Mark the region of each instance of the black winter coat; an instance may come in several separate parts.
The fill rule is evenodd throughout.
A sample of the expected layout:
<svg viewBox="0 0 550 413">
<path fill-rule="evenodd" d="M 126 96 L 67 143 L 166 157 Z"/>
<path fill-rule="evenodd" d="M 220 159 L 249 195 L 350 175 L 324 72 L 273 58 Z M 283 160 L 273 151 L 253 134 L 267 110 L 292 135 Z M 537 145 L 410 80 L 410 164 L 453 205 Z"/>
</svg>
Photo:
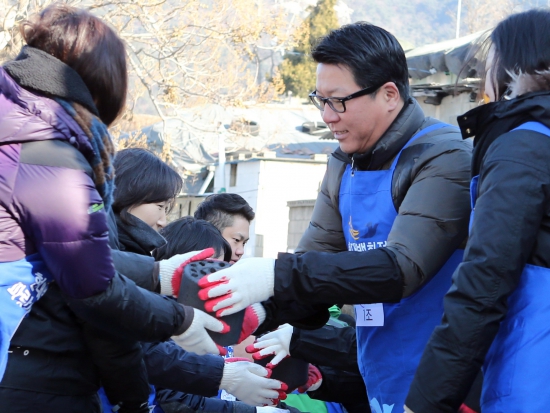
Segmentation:
<svg viewBox="0 0 550 413">
<path fill-rule="evenodd" d="M 475 216 L 463 262 L 453 275 L 453 284 L 444 301 L 445 314 L 441 326 L 436 328 L 426 348 L 406 401 L 407 406 L 416 412 L 436 413 L 455 412 L 478 372 L 507 312 L 507 298 L 517 287 L 525 264 L 550 268 L 550 137 L 527 130 L 510 131 L 528 121 L 538 121 L 550 127 L 550 91 L 541 91 L 527 94 L 511 100 L 492 103 L 475 109 L 458 118 L 464 137 L 475 136 L 472 175 L 479 175 Z"/>
<path fill-rule="evenodd" d="M 171 340 L 163 342 L 142 343 L 145 364 L 147 368 L 149 382 L 155 386 L 157 401 L 167 413 L 206 412 L 233 413 L 255 413 L 256 409 L 243 403 L 226 401 L 212 397 L 217 395 L 223 374 L 224 362 L 223 357 L 211 355 L 198 355 L 184 350 Z M 142 221 L 130 215 L 125 222 L 116 214 L 112 222 L 116 222 L 117 240 L 112 239 L 112 244 L 121 249 L 127 258 L 140 257 L 145 258 L 148 262 L 153 259 L 150 255 L 151 251 L 165 244 L 165 239 Z M 142 283 L 154 286 L 157 282 L 140 276 Z M 136 264 L 141 261 L 136 258 Z"/>
</svg>

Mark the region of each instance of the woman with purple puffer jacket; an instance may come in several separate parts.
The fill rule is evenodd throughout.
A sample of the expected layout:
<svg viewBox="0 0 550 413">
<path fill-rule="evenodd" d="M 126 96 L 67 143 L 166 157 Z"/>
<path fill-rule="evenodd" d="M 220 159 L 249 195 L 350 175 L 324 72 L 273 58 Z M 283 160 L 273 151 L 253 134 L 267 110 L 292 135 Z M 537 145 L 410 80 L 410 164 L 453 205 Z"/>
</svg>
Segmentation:
<svg viewBox="0 0 550 413">
<path fill-rule="evenodd" d="M 10 406 L 10 412 L 100 412 L 98 402 L 99 372 L 89 352 L 95 338 L 101 339 L 102 331 L 130 340 L 159 341 L 177 335 L 179 345 L 195 352 L 218 351 L 204 328 L 221 331 L 224 326 L 212 317 L 140 288 L 115 270 L 109 243 L 107 216 L 112 200 L 114 174 L 112 164 L 114 149 L 107 128 L 124 109 L 127 89 L 126 55 L 123 43 L 113 30 L 89 12 L 55 3 L 22 25 L 21 33 L 26 44 L 15 60 L 5 63 L 0 72 L 0 406 Z M 156 276 L 172 278 L 175 268 L 189 257 L 178 256 L 154 266 Z M 137 403 L 130 411 L 143 411 L 145 407 Z M 85 332 L 96 331 L 95 337 Z"/>
</svg>

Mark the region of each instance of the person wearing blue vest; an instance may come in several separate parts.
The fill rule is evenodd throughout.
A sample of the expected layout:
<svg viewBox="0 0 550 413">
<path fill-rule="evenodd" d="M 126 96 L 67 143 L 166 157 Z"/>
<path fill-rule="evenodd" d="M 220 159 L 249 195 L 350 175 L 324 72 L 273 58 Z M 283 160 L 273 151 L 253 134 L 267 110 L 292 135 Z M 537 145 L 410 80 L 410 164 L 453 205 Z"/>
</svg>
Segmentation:
<svg viewBox="0 0 550 413">
<path fill-rule="evenodd" d="M 271 299 L 275 306 L 266 305 L 266 320 L 257 333 L 286 322 L 310 319 L 318 328 L 323 315 L 326 323 L 328 304 L 339 303 L 356 304 L 358 361 L 373 413 L 388 413 L 401 410 L 424 347 L 443 314 L 443 296 L 450 287 L 452 274 L 462 259 L 462 249 L 468 233 L 471 142 L 463 140 L 456 127 L 425 117 L 419 105 L 409 95 L 407 62 L 403 50 L 393 35 L 375 25 L 359 22 L 336 29 L 320 40 L 311 53 L 317 64 L 316 90 L 309 97 L 321 111 L 323 119 L 339 142 L 339 149 L 331 156 L 309 227 L 297 248 L 303 255 L 280 253 L 277 259 L 250 258 L 202 279 L 200 296 L 218 315 L 234 313 L 252 303 Z M 285 311 L 285 305 L 294 308 L 293 312 Z M 288 185 L 300 185 L 298 180 Z"/>
<path fill-rule="evenodd" d="M 109 333 L 118 336 L 119 352 L 134 352 L 136 340 L 163 341 L 175 335 L 189 351 L 219 351 L 204 328 L 209 324 L 219 331 L 224 329 L 223 323 L 199 311 L 145 290 L 124 275 L 129 268 L 142 279 L 173 278 L 178 266 L 190 258 L 181 256 L 156 264 L 149 256 L 139 260 L 143 265 L 125 265 L 124 272 L 116 263 L 118 254 L 109 248 L 108 212 L 113 201 L 114 179 L 114 145 L 107 129 L 124 111 L 127 92 L 127 66 L 124 42 L 108 24 L 86 10 L 55 2 L 20 23 L 21 41 L 25 44 L 15 59 L 3 62 L 0 72 L 0 410 L 12 412 L 36 412 L 95 413 L 101 411 L 96 394 L 100 384 L 98 361 L 103 363 L 105 354 L 96 351 Z M 113 401 L 125 403 L 119 413 L 147 411 L 147 388 L 144 369 L 138 359 L 131 380 L 113 380 L 110 389 L 121 396 Z"/>
<path fill-rule="evenodd" d="M 550 394 L 547 385 L 550 375 L 550 326 L 548 322 L 550 286 L 550 12 L 546 10 L 531 10 L 512 15 L 498 24 L 481 50 L 487 52 L 485 92 L 490 103 L 474 109 L 458 118 L 463 137 L 474 137 L 471 191 L 472 212 L 470 234 L 463 261 L 453 276 L 453 283 L 444 301 L 445 314 L 441 324 L 435 330 L 426 348 L 406 400 L 406 410 L 417 413 L 454 412 L 467 391 L 477 371 L 483 364 L 484 378 L 481 400 L 483 413 L 505 412 L 510 413 L 547 411 L 550 404 Z"/>
</svg>

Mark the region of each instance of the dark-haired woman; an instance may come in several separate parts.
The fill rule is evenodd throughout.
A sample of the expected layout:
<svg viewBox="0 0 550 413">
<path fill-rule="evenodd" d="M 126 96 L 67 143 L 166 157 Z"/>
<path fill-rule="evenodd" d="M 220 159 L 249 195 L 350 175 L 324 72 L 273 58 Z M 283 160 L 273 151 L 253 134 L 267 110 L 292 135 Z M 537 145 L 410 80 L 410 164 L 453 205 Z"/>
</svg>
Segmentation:
<svg viewBox="0 0 550 413">
<path fill-rule="evenodd" d="M 0 405 L 11 412 L 60 412 L 97 413 L 100 407 L 96 394 L 99 380 L 80 321 L 95 328 L 108 330 L 128 338 L 150 341 L 167 339 L 173 335 L 196 338 L 204 329 L 205 314 L 197 317 L 194 310 L 142 289 L 115 271 L 108 240 L 107 212 L 112 204 L 113 178 L 112 158 L 114 150 L 107 128 L 121 113 L 125 104 L 127 84 L 126 54 L 123 43 L 113 30 L 89 12 L 55 3 L 21 25 L 22 37 L 27 44 L 15 60 L 5 63 L 0 70 L 0 248 Z M 209 318 L 219 329 L 224 327 L 215 319 Z"/>
<path fill-rule="evenodd" d="M 550 314 L 550 34 L 550 12 L 546 10 L 532 10 L 510 16 L 499 24 L 491 34 L 486 66 L 485 92 L 492 102 L 475 109 L 458 118 L 464 137 L 475 137 L 471 189 L 473 207 L 470 236 L 463 261 L 454 274 L 452 287 L 445 298 L 445 314 L 441 325 L 436 328 L 425 350 L 406 401 L 406 410 L 418 413 L 454 412 L 465 396 L 479 369 L 483 364 L 484 380 L 480 407 L 484 413 L 546 412 L 550 403 L 548 384 L 550 377 L 550 324 L 547 319 Z"/>
<path fill-rule="evenodd" d="M 114 164 L 117 172 L 113 208 L 117 225 L 120 250 L 146 255 L 153 253 L 157 260 L 169 260 L 174 256 L 213 248 L 214 259 L 231 259 L 231 249 L 218 230 L 210 223 L 190 217 L 181 218 L 166 226 L 166 216 L 181 185 L 181 178 L 165 163 L 152 153 L 144 149 L 135 148 L 118 151 Z M 257 409 L 249 405 L 208 398 L 217 394 L 220 388 L 232 391 L 241 399 L 251 404 L 267 403 L 266 394 L 270 394 L 274 399 L 279 397 L 277 390 L 281 385 L 278 381 L 265 378 L 266 370 L 251 363 L 227 363 L 220 357 L 209 355 L 200 356 L 184 351 L 172 341 L 161 343 L 143 343 L 149 382 L 164 389 L 156 392 L 157 402 L 172 413 L 191 408 L 195 411 L 208 411 L 224 413 L 255 413 Z M 160 290 L 164 291 L 172 287 L 164 285 L 161 273 Z M 125 361 L 118 359 L 117 363 Z M 264 408 L 258 408 L 259 413 Z"/>
</svg>

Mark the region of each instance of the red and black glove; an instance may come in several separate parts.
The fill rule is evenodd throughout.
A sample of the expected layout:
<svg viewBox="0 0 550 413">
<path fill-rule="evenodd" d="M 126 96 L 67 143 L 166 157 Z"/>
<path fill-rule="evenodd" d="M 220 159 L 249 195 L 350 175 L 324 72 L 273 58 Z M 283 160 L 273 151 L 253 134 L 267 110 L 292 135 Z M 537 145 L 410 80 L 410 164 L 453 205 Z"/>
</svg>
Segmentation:
<svg viewBox="0 0 550 413">
<path fill-rule="evenodd" d="M 462 404 L 459 409 L 458 412 L 459 413 L 479 413 L 474 410 L 466 405 L 467 404 Z"/>
</svg>

